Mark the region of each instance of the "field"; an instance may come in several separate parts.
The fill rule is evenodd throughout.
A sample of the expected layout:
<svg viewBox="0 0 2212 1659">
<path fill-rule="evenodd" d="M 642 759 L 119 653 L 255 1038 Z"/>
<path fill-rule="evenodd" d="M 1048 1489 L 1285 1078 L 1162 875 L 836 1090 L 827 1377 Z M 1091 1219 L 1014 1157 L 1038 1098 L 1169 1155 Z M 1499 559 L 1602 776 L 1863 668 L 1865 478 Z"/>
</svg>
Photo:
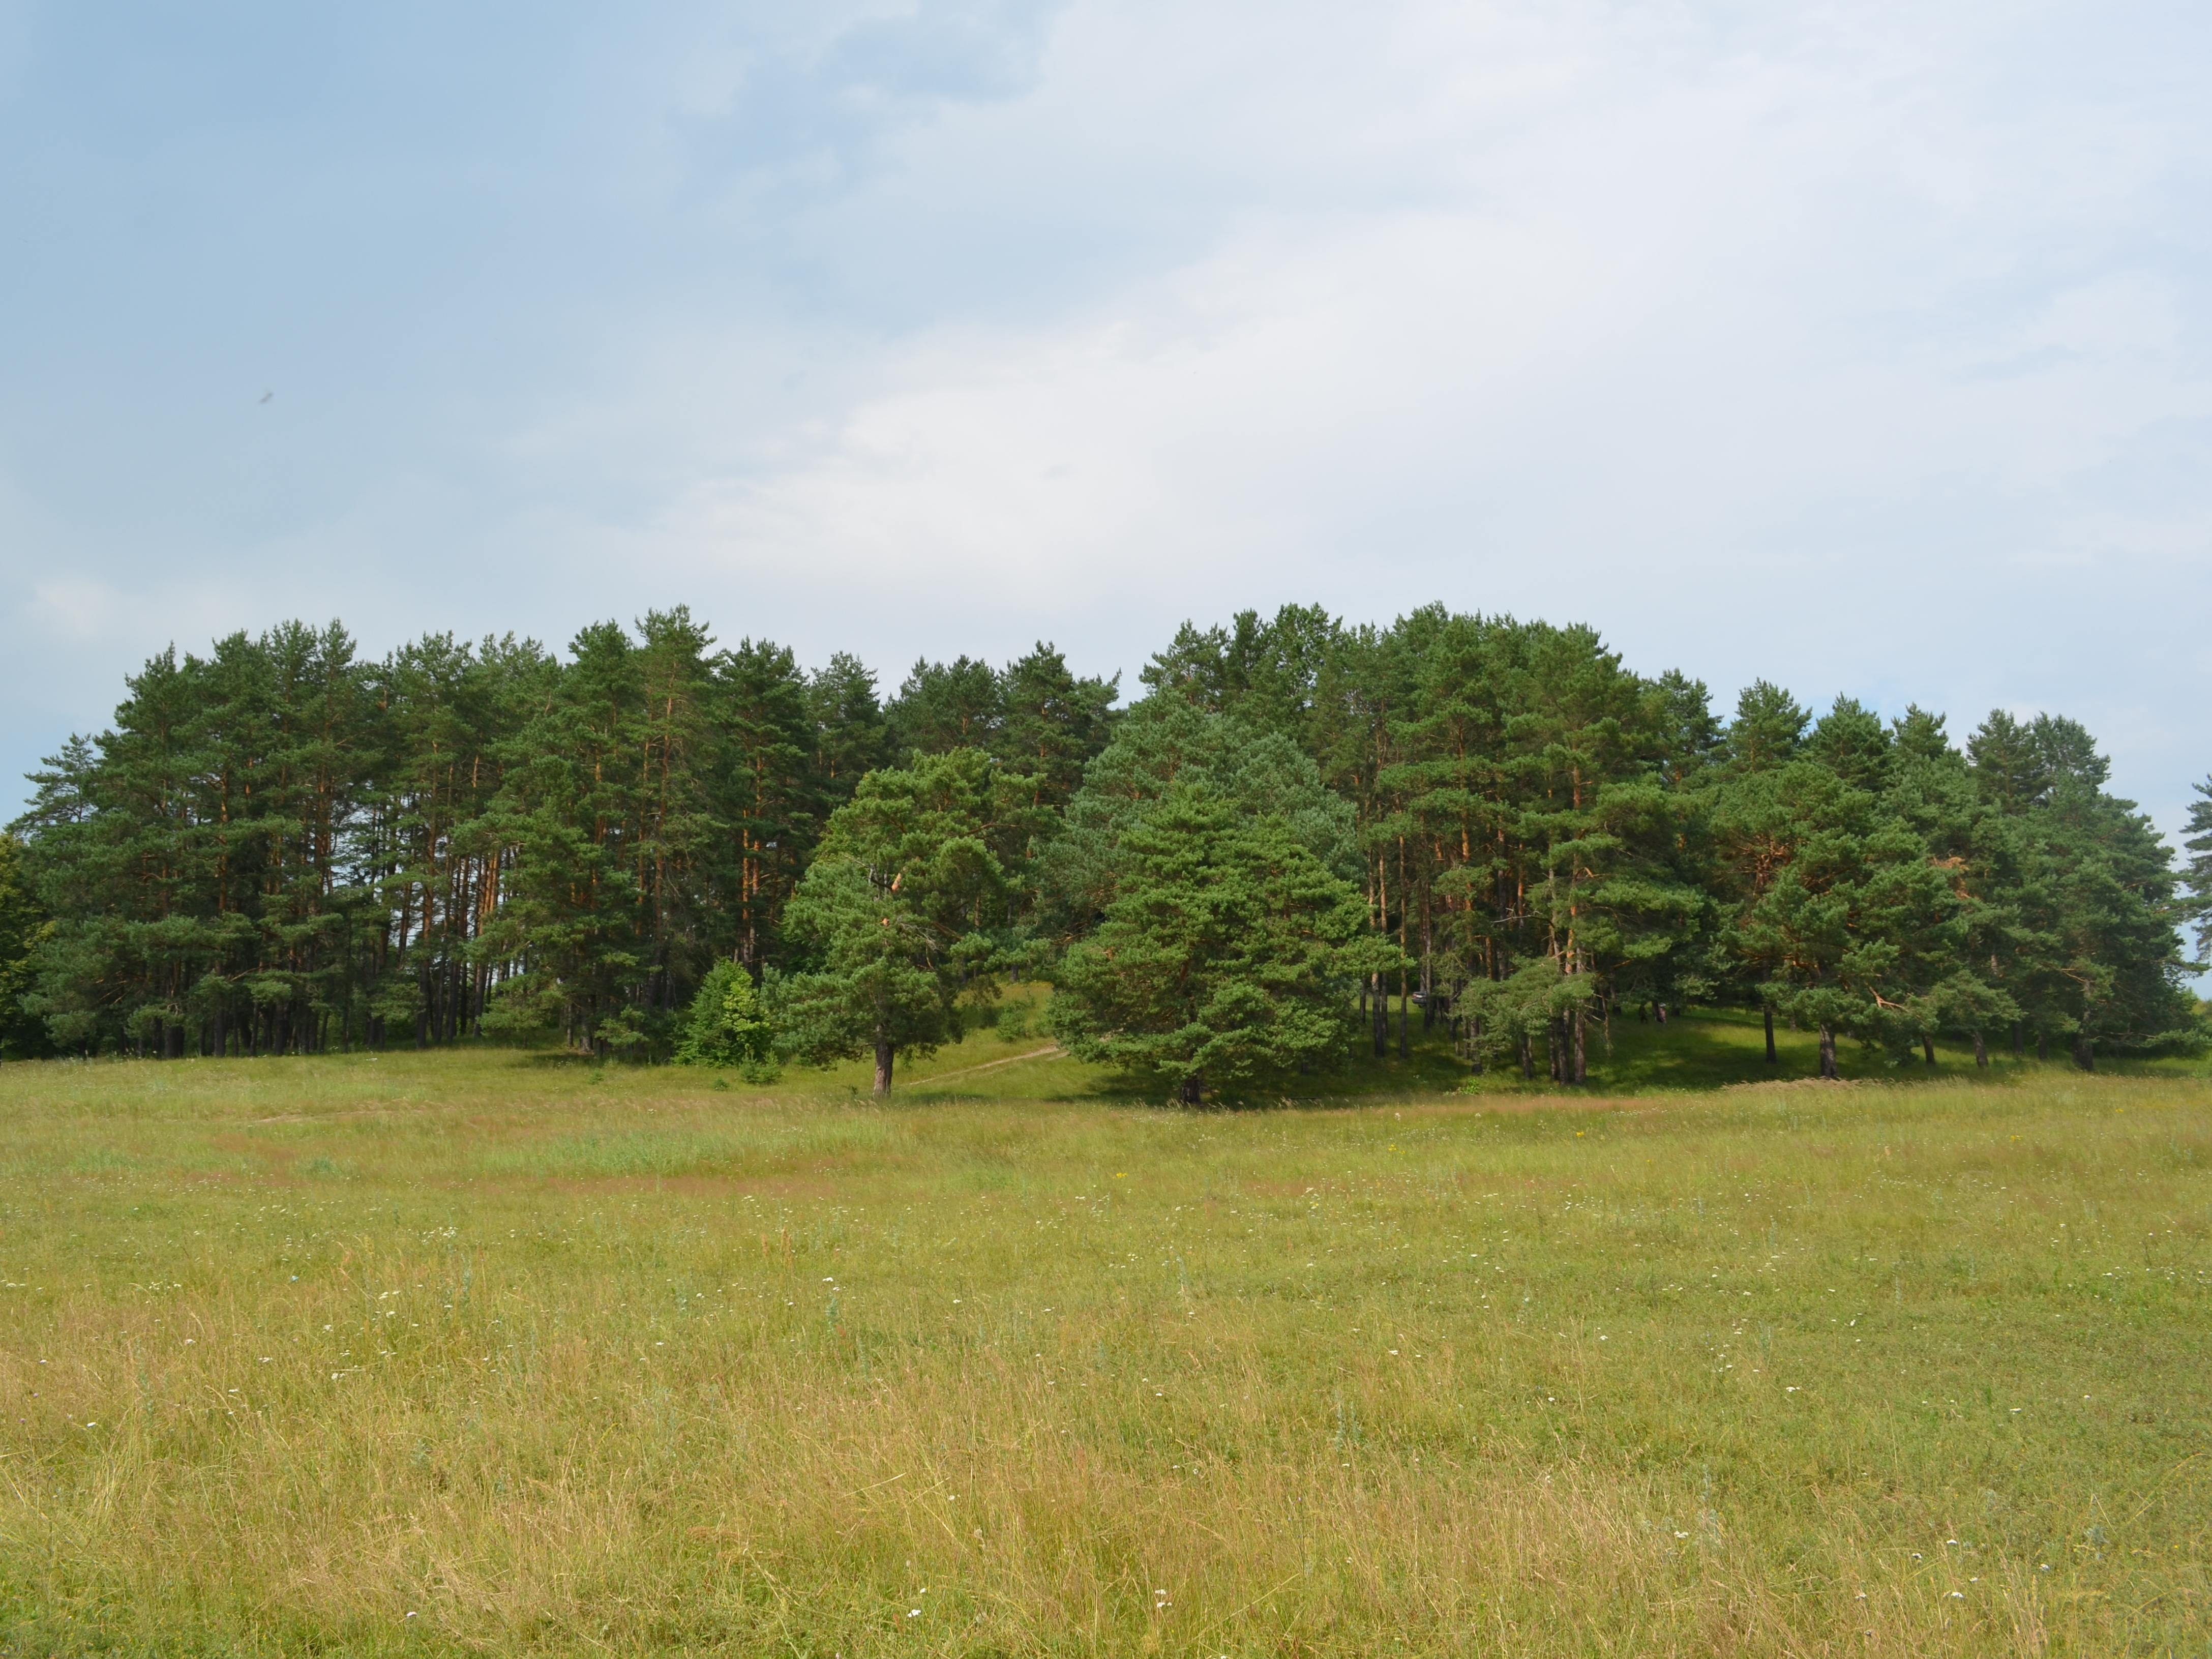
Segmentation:
<svg viewBox="0 0 2212 1659">
<path fill-rule="evenodd" d="M 769 1086 L 499 1049 L 283 1060 L 0 1066 L 0 1654 L 723 1653 L 752 1655 L 2204 1654 L 2212 1644 L 2212 1103 L 2200 1060 L 2087 1078 L 2057 1065 L 1895 1066 L 1846 1054 L 1860 1081 L 1668 1089 L 1763 1075 L 1755 1027 L 1716 1017 L 1656 1030 L 1619 1021 L 1600 1086 L 1575 1099 L 1493 1076 L 1468 1093 L 1434 1042 L 1297 1104 L 1192 1112 L 1138 1102 L 1011 1027 L 908 1069 L 887 1106 L 856 1093 L 857 1071 Z M 1784 1073 L 1810 1070 L 1809 1038 L 1791 1037 Z"/>
</svg>

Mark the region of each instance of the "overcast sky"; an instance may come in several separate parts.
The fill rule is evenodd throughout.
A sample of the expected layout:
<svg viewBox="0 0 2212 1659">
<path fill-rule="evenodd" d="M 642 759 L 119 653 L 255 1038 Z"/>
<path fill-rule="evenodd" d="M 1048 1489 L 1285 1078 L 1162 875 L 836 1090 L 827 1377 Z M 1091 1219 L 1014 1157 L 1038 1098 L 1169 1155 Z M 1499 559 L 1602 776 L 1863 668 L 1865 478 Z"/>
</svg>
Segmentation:
<svg viewBox="0 0 2212 1659">
<path fill-rule="evenodd" d="M 1182 619 L 1316 599 L 1349 618 L 1382 620 L 1422 602 L 1596 624 L 1638 669 L 1692 672 L 1726 708 L 1747 680 L 1946 710 L 1961 737 L 1993 706 L 2073 713 L 2113 754 L 2117 784 L 2173 827 L 2212 761 L 2205 698 L 2212 578 L 2212 11 L 2201 5 L 2047 0 L 1306 4 L 1298 0 L 603 5 L 0 4 L 0 770 L 10 778 L 106 714 L 147 653 L 295 616 L 343 618 L 373 654 L 423 630 L 520 631 L 560 644 L 587 621 L 687 601 L 721 634 L 860 653 L 892 686 L 917 653 L 1008 655 L 1048 637 L 1084 672 L 1134 672 Z"/>
</svg>

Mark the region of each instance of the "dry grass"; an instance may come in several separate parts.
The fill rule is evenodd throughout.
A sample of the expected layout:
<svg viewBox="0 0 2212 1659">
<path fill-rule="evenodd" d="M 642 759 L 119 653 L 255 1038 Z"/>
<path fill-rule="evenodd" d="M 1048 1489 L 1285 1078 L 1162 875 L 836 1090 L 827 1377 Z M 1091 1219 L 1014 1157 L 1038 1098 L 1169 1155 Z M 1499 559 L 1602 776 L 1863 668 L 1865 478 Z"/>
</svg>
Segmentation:
<svg viewBox="0 0 2212 1659">
<path fill-rule="evenodd" d="M 870 1103 L 478 1054 L 0 1070 L 0 1652 L 960 1654 L 2200 1654 L 2205 1651 L 2212 1123 L 2199 1079 L 2033 1078 L 2004 1087 L 1790 1088 L 1533 1111 L 1487 1097 L 1217 1115 L 1030 1099 Z"/>
</svg>

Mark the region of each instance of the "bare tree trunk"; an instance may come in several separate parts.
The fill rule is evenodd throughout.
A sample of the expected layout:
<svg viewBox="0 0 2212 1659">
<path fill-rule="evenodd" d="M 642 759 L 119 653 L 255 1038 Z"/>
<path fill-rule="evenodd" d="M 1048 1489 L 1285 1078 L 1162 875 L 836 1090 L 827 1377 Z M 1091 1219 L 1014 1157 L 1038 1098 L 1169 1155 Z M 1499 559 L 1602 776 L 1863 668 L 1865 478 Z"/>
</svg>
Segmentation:
<svg viewBox="0 0 2212 1659">
<path fill-rule="evenodd" d="M 874 1045 L 875 1060 L 875 1076 L 873 1091 L 877 1096 L 887 1096 L 891 1091 L 894 1054 L 893 1044 L 887 1039 L 878 1038 Z"/>
<path fill-rule="evenodd" d="M 1921 1039 L 1925 1064 L 1931 1068 L 1937 1065 L 1931 1036 L 1923 1032 Z"/>
<path fill-rule="evenodd" d="M 1773 1011 L 1771 1002 L 1763 1005 L 1765 1063 L 1770 1066 L 1778 1064 L 1778 1053 L 1775 1037 Z"/>
<path fill-rule="evenodd" d="M 1371 1021 L 1374 1054 L 1376 1057 L 1384 1057 L 1388 1051 L 1388 1024 L 1387 997 L 1382 973 L 1372 975 Z"/>
<path fill-rule="evenodd" d="M 1533 1041 L 1529 1034 L 1524 1030 L 1521 1037 L 1522 1067 L 1524 1081 L 1534 1080 Z"/>
<path fill-rule="evenodd" d="M 1399 1023 L 1399 1053 L 1401 1059 L 1410 1059 L 1410 976 L 1406 969 L 1401 969 Z"/>
<path fill-rule="evenodd" d="M 1585 1022 L 1583 1012 L 1578 1008 L 1570 1017 L 1571 1082 L 1577 1086 L 1585 1085 L 1587 1080 Z"/>
<path fill-rule="evenodd" d="M 1420 969 L 1420 988 L 1423 1000 L 1425 1031 L 1432 1029 L 1435 1022 L 1435 982 L 1431 959 L 1432 939 L 1431 924 L 1425 915 L 1423 928 L 1423 948 Z"/>
<path fill-rule="evenodd" d="M 2085 1030 L 2077 1034 L 2075 1048 L 2075 1060 L 2078 1068 L 2084 1072 L 2094 1072 L 2094 1037 Z"/>
<path fill-rule="evenodd" d="M 2011 1023 L 2011 1038 L 2012 1055 L 2015 1061 L 2021 1060 L 2024 1057 L 2023 1031 L 2021 1024 L 2018 1019 Z"/>
<path fill-rule="evenodd" d="M 1200 1104 L 1202 1097 L 1202 1078 L 1198 1074 L 1194 1074 L 1183 1080 L 1179 1091 L 1179 1098 L 1182 1103 L 1193 1106 Z"/>
<path fill-rule="evenodd" d="M 2049 1058 L 2048 1047 L 2048 1033 L 2043 1027 L 2038 1026 L 2036 1036 L 2037 1055 L 2039 1061 L 2047 1061 Z"/>
<path fill-rule="evenodd" d="M 1836 1059 L 1834 1036 L 1832 1024 L 1823 1021 L 1819 1027 L 1820 1056 L 1820 1075 L 1825 1079 L 1834 1079 L 1839 1076 Z"/>
<path fill-rule="evenodd" d="M 1989 1063 L 1987 1046 L 1983 1030 L 1978 1027 L 1972 1030 L 1972 1036 L 1977 1067 L 1986 1068 Z"/>
</svg>

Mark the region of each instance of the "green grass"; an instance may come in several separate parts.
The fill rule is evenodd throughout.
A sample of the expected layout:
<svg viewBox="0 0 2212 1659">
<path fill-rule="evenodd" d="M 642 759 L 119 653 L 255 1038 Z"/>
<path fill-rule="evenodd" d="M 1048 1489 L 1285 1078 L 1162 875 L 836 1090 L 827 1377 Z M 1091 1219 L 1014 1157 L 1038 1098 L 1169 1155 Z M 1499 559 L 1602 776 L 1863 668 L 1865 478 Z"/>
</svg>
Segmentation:
<svg viewBox="0 0 2212 1659">
<path fill-rule="evenodd" d="M 1101 1074 L 992 1032 L 902 1071 L 890 1103 L 868 1101 L 859 1067 L 772 1085 L 497 1050 L 282 1060 L 0 1066 L 0 1654 L 2193 1654 L 2212 1649 L 2212 1106 L 2199 1061 L 2087 1078 L 2057 1065 L 1899 1066 L 1846 1050 L 1856 1085 L 1765 1084 L 1756 1024 L 1712 1015 L 1655 1029 L 1618 1021 L 1597 1086 L 1571 1097 L 1454 1066 L 1437 1037 L 1300 1105 L 1194 1113 L 1140 1104 Z M 1794 1038 L 1779 1070 L 1810 1072 L 1809 1039 Z"/>
</svg>

